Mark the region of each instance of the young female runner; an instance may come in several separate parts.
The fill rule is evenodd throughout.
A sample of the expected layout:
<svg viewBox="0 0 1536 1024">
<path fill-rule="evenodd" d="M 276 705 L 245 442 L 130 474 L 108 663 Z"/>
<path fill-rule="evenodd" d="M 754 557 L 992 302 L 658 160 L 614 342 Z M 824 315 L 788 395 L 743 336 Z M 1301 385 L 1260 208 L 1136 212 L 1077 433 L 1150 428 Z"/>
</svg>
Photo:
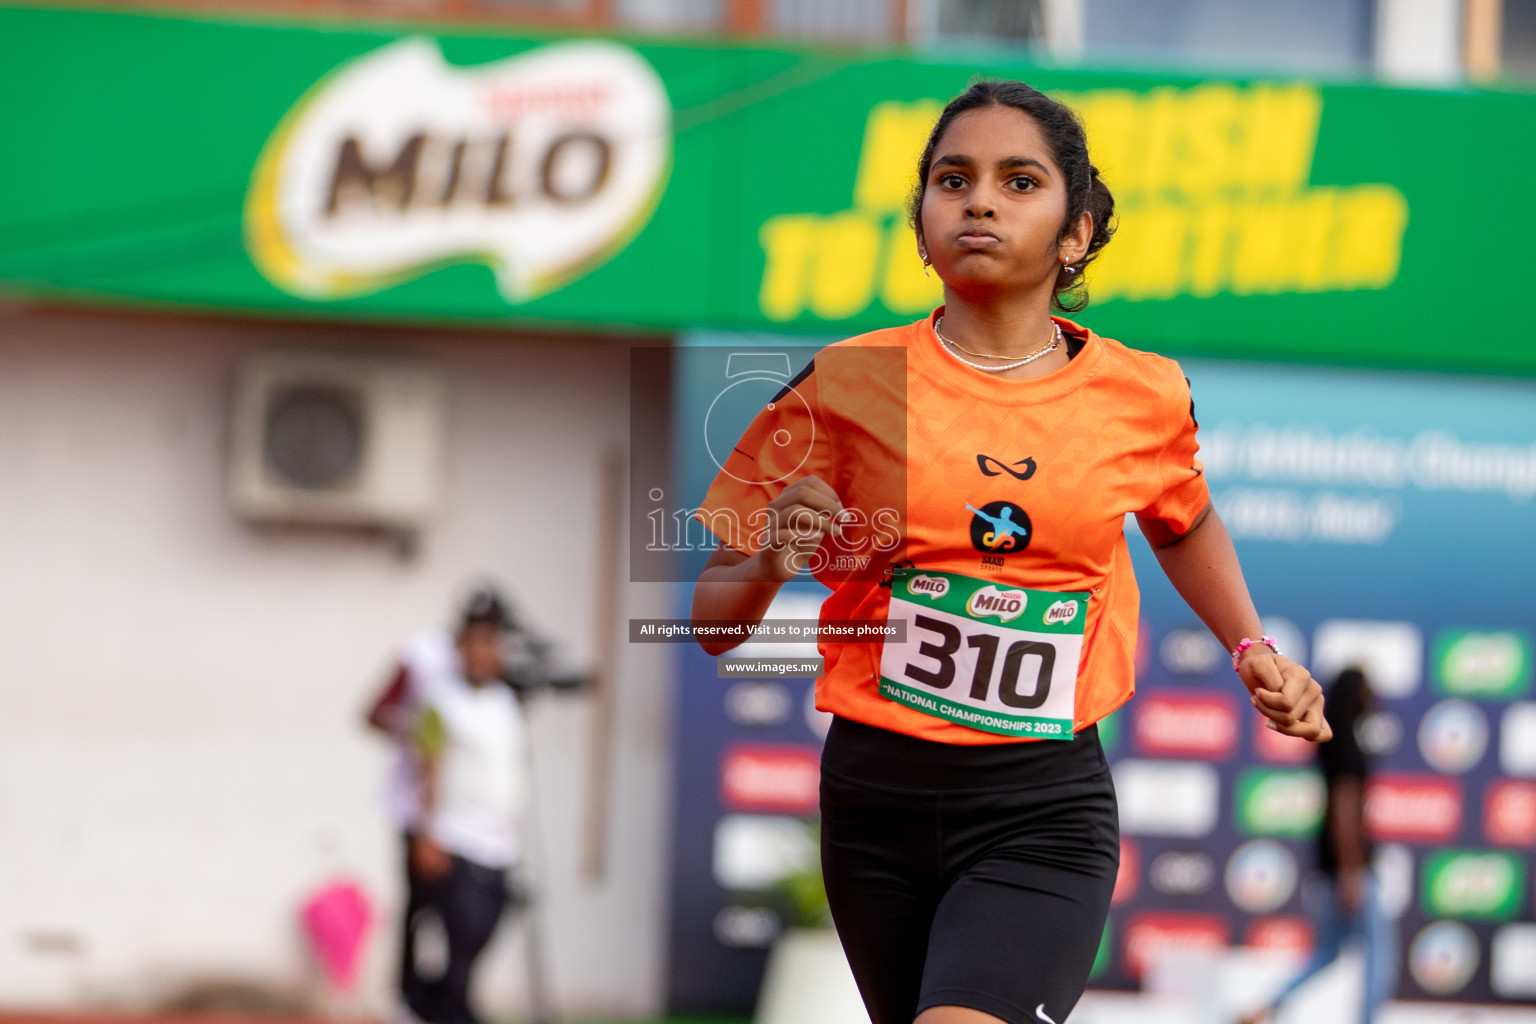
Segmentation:
<svg viewBox="0 0 1536 1024">
<path fill-rule="evenodd" d="M 781 585 L 808 565 L 831 589 L 822 620 L 877 620 L 906 630 L 881 645 L 826 641 L 817 705 L 835 715 L 822 760 L 822 861 L 833 918 L 874 1024 L 1063 1023 L 1084 989 L 1107 915 L 1119 851 L 1115 794 L 1094 723 L 1131 697 L 1138 600 L 1122 526 L 1132 512 L 1170 581 L 1228 650 L 1254 707 L 1282 734 L 1327 740 L 1320 686 L 1265 638 L 1228 535 L 1208 501 L 1188 384 L 1175 362 L 1109 341 L 1050 311 L 1084 309 L 1083 270 L 1110 239 L 1113 196 L 1090 163 L 1082 126 L 1071 110 L 1020 82 L 980 81 L 947 105 L 921 157 L 911 211 L 921 258 L 943 279 L 945 304 L 925 320 L 831 345 L 752 424 L 709 491 L 701 515 L 721 539 L 694 588 L 693 619 L 757 624 Z M 885 578 L 874 580 L 841 550 L 884 562 Z M 897 530 L 881 530 L 877 509 L 904 509 Z M 892 351 L 902 356 L 899 380 L 885 370 Z M 900 462 L 906 479 L 893 485 L 890 463 Z M 716 655 L 735 643 L 704 643 Z"/>
</svg>

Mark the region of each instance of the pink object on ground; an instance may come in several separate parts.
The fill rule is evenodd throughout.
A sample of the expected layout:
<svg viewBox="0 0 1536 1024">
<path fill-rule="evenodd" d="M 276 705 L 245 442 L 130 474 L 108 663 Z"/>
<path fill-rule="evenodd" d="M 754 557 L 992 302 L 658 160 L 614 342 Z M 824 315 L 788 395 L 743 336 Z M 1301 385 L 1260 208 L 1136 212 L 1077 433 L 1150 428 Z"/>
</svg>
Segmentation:
<svg viewBox="0 0 1536 1024">
<path fill-rule="evenodd" d="M 349 880 L 338 880 L 326 886 L 311 896 L 302 906 L 301 915 L 306 933 L 328 980 L 339 989 L 349 991 L 354 990 L 367 934 L 373 917 L 371 902 L 358 884 Z"/>
</svg>

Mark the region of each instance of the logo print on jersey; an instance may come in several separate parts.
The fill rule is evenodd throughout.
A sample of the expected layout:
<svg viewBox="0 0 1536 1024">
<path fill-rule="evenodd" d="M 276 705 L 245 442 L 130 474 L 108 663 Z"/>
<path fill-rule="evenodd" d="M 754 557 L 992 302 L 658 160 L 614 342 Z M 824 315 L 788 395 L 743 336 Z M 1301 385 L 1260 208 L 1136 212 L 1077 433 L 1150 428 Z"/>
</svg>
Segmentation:
<svg viewBox="0 0 1536 1024">
<path fill-rule="evenodd" d="M 970 535 L 974 548 L 985 554 L 1008 554 L 1023 551 L 1027 546 L 1032 536 L 1032 527 L 1028 514 L 1018 505 L 1005 501 L 992 501 L 979 508 L 967 504 L 966 508 L 974 514 L 970 527 Z"/>
<path fill-rule="evenodd" d="M 993 457 L 983 454 L 977 454 L 976 458 L 978 467 L 984 476 L 995 477 L 1005 473 L 1021 481 L 1029 480 L 1034 474 L 1037 467 L 1035 461 L 1028 457 L 1008 465 Z"/>
<path fill-rule="evenodd" d="M 1045 1009 L 1043 1003 L 1037 1006 L 1036 1014 L 1039 1019 L 1047 1024 L 1056 1024 L 1045 1012 Z"/>
<path fill-rule="evenodd" d="M 924 596 L 935 600 L 945 595 L 949 591 L 950 585 L 948 578 L 923 575 L 917 575 L 909 580 L 907 586 L 908 592 L 916 596 Z"/>
<path fill-rule="evenodd" d="M 980 618 L 993 615 L 1003 622 L 1008 622 L 1022 614 L 1027 602 L 1027 596 L 1024 592 L 1015 590 L 1001 590 L 994 586 L 989 585 L 974 592 L 967 603 L 967 610 L 973 617 Z"/>
</svg>

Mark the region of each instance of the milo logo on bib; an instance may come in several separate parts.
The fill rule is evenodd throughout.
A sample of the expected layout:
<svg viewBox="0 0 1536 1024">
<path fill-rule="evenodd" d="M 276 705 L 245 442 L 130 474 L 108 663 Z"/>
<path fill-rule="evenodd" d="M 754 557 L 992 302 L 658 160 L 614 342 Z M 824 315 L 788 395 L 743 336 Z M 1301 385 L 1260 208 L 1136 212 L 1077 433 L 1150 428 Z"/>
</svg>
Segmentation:
<svg viewBox="0 0 1536 1024">
<path fill-rule="evenodd" d="M 994 616 L 1005 622 L 1018 617 L 1025 609 L 1027 602 L 1027 596 L 1024 591 L 1012 590 L 1000 590 L 994 586 L 989 585 L 973 593 L 967 604 L 967 613 L 976 618 Z"/>
<path fill-rule="evenodd" d="M 1008 736 L 1072 739 L 1075 716 L 1076 679 L 1082 650 L 1087 593 L 1064 593 L 1004 587 L 960 574 L 907 569 L 895 574 L 902 585 L 893 587 L 887 619 L 906 621 L 905 643 L 886 642 L 881 657 L 879 688 L 882 695 L 917 711 L 967 727 Z"/>
<path fill-rule="evenodd" d="M 1077 601 L 1063 601 L 1054 602 L 1044 613 L 1043 620 L 1045 624 L 1061 624 L 1073 622 L 1078 613 L 1079 605 Z"/>
<path fill-rule="evenodd" d="M 912 577 L 907 584 L 907 591 L 913 594 L 935 598 L 943 597 L 949 591 L 949 581 L 945 577 L 922 574 Z"/>
</svg>

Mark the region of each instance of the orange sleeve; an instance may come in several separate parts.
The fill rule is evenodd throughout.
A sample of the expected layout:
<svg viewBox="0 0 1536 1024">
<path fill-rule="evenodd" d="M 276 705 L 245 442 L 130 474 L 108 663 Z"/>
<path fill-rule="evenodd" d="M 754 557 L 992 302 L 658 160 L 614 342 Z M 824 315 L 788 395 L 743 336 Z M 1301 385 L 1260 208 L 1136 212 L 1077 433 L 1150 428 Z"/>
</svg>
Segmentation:
<svg viewBox="0 0 1536 1024">
<path fill-rule="evenodd" d="M 1198 460 L 1197 421 L 1187 379 L 1176 375 L 1168 390 L 1170 396 L 1162 426 L 1167 438 L 1156 458 L 1156 472 L 1160 485 L 1160 493 L 1139 515 L 1163 521 L 1178 535 L 1186 533 L 1209 502 L 1210 497 L 1202 463 Z"/>
<path fill-rule="evenodd" d="M 759 411 L 724 461 L 695 516 L 721 541 L 748 556 L 760 549 L 768 522 L 764 508 L 791 484 L 812 474 L 831 482 L 833 459 L 830 431 L 821 413 L 815 360 Z"/>
</svg>

